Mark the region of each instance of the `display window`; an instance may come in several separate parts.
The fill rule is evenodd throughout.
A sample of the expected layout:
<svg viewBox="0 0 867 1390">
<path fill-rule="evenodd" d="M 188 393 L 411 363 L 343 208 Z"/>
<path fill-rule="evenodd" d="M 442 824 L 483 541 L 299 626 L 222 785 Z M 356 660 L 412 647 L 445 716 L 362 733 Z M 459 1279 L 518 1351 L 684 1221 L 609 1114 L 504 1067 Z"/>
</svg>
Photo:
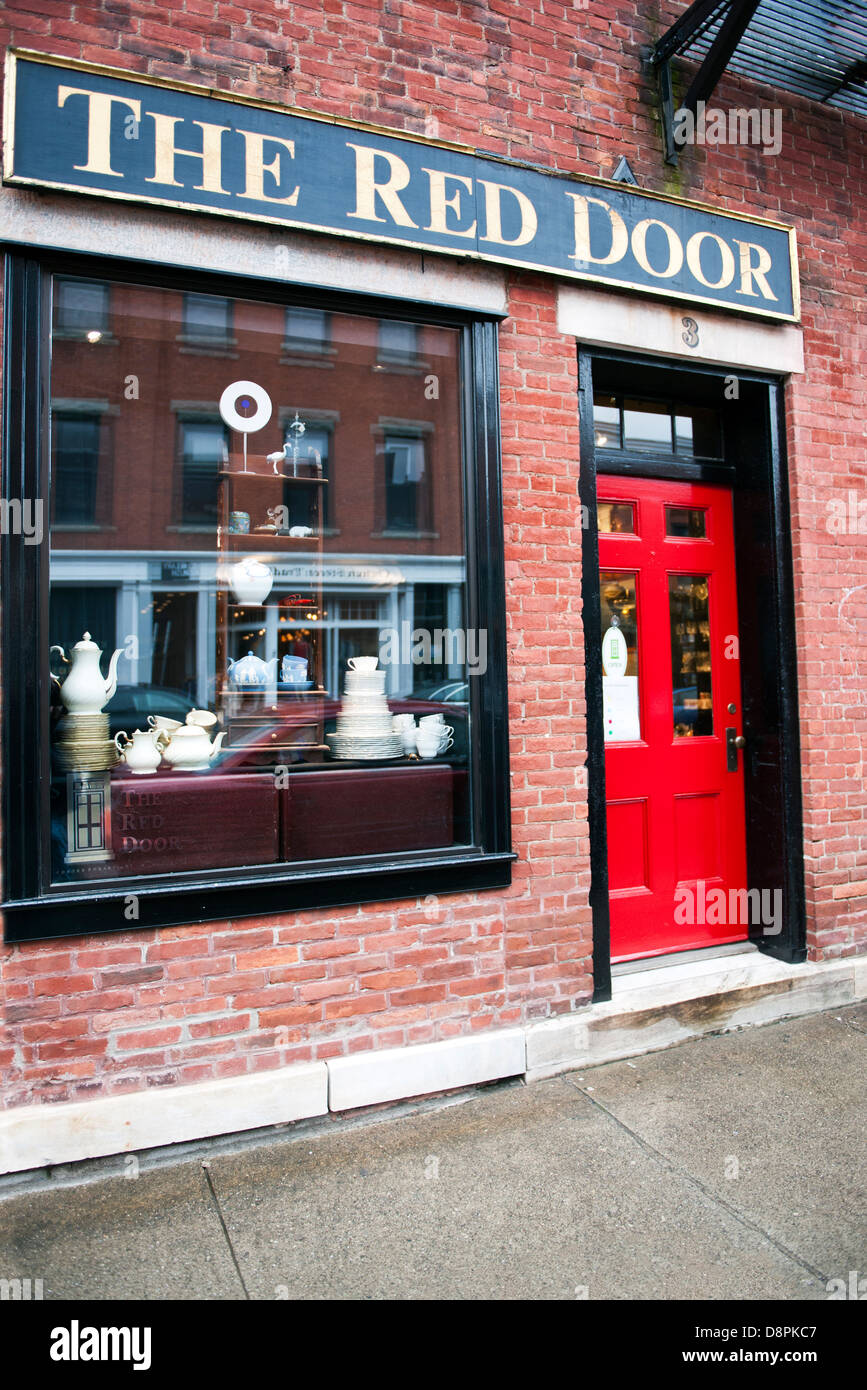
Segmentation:
<svg viewBox="0 0 867 1390">
<path fill-rule="evenodd" d="M 13 788 L 35 773 L 18 881 L 6 904 L 16 937 L 78 930 L 74 904 L 103 902 L 96 929 L 188 919 L 176 896 L 197 887 L 198 915 L 254 915 L 274 905 L 405 894 L 414 863 L 423 889 L 508 882 L 501 528 L 491 348 L 496 325 L 365 302 L 297 303 L 179 278 L 40 265 L 22 260 L 11 277 L 12 307 L 6 339 L 27 338 L 28 386 L 47 388 L 41 414 L 29 398 L 13 416 L 5 495 L 14 499 L 19 467 L 46 504 L 45 536 L 38 547 L 8 527 L 4 563 L 22 619 L 5 643 L 7 689 L 33 738 L 20 744 L 7 727 L 6 843 L 16 840 Z M 138 901 L 139 888 L 148 911 L 112 921 L 107 895 Z M 48 901 L 72 909 L 46 931 Z M 40 342 L 26 303 L 39 304 Z"/>
</svg>

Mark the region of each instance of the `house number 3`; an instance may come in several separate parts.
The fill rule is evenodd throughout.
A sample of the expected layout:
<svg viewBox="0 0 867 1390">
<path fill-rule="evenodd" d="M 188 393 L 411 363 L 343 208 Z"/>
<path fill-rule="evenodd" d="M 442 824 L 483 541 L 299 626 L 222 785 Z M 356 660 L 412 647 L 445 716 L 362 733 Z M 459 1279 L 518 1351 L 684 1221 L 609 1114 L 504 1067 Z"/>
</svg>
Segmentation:
<svg viewBox="0 0 867 1390">
<path fill-rule="evenodd" d="M 681 337 L 688 347 L 695 348 L 699 346 L 699 327 L 695 319 L 691 317 L 682 317 L 682 323 L 684 330 Z"/>
</svg>

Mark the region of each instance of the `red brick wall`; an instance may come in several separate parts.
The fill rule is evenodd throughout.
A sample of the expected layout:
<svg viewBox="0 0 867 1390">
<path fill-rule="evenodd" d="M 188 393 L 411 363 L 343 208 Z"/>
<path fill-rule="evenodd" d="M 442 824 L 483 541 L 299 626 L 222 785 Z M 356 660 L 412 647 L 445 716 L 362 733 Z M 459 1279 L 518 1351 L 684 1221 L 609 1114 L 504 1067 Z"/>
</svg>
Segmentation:
<svg viewBox="0 0 867 1390">
<path fill-rule="evenodd" d="M 787 388 L 804 758 L 805 844 L 811 953 L 829 958 L 863 949 L 867 910 L 864 750 L 867 740 L 867 550 L 863 535 L 828 532 L 829 501 L 854 497 L 867 512 L 865 481 L 865 125 L 840 113 L 791 99 L 783 107 L 784 148 L 778 158 L 726 147 L 690 151 L 676 172 L 662 164 L 654 96 L 640 57 L 683 4 L 665 4 L 656 23 L 649 8 L 596 0 L 588 7 L 542 0 L 447 3 L 443 0 L 316 0 L 311 5 L 260 0 L 248 7 L 189 0 L 181 7 L 115 0 L 63 6 L 55 0 L 13 0 L 0 21 L 0 40 L 427 134 L 576 173 L 608 175 L 625 153 L 643 186 L 794 223 L 799 235 L 807 371 Z M 204 1079 L 366 1048 L 413 1043 L 568 1010 L 586 1001 L 591 987 L 586 808 L 574 343 L 556 334 L 554 281 L 528 275 L 511 276 L 511 316 L 502 329 L 502 391 L 514 836 L 520 858 L 509 892 L 319 913 L 7 949 L 1 956 L 10 1044 L 0 1043 L 7 1106 Z M 726 78 L 715 99 L 719 105 L 773 105 L 779 95 Z"/>
</svg>

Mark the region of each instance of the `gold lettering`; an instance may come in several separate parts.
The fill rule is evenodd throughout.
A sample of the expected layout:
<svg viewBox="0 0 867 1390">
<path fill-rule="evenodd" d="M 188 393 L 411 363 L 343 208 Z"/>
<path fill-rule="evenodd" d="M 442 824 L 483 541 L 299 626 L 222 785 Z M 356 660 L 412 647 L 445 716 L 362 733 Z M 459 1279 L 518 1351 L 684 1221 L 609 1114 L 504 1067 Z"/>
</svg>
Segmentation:
<svg viewBox="0 0 867 1390">
<path fill-rule="evenodd" d="M 430 182 L 430 197 L 431 219 L 430 224 L 425 230 L 454 236 L 473 237 L 476 231 L 476 220 L 467 230 L 447 226 L 447 215 L 449 209 L 453 210 L 457 219 L 461 218 L 460 189 L 456 189 L 452 198 L 446 198 L 446 180 L 450 179 L 462 184 L 471 194 L 473 186 L 471 178 L 434 169 L 423 168 L 423 172 L 428 174 Z"/>
<path fill-rule="evenodd" d="M 175 177 L 175 159 L 177 155 L 188 156 L 202 160 L 202 182 L 194 186 L 196 190 L 224 194 L 229 192 L 221 186 L 221 148 L 222 134 L 230 128 L 196 120 L 191 123 L 202 127 L 202 150 L 198 151 L 178 148 L 175 142 L 175 126 L 183 119 L 159 113 L 146 112 L 155 122 L 155 147 L 154 174 L 144 181 L 179 187 L 184 186 Z"/>
<path fill-rule="evenodd" d="M 523 192 L 509 186 L 482 179 L 477 181 L 485 188 L 485 212 L 486 234 L 481 240 L 494 242 L 506 246 L 515 246 L 524 245 L 532 241 L 536 233 L 538 222 L 536 211 L 532 202 Z M 502 235 L 502 214 L 501 197 L 504 192 L 515 196 L 521 213 L 521 228 L 517 238 L 507 239 Z"/>
<path fill-rule="evenodd" d="M 574 204 L 574 227 L 575 249 L 569 258 L 579 263 L 583 262 L 602 265 L 615 263 L 622 259 L 628 249 L 629 239 L 627 229 L 622 217 L 603 200 L 566 192 Z M 590 204 L 601 207 L 609 216 L 611 227 L 611 248 L 607 256 L 594 256 L 591 251 L 590 240 Z"/>
<path fill-rule="evenodd" d="M 727 243 L 719 235 L 705 231 L 696 233 L 690 237 L 686 247 L 686 258 L 688 266 L 694 277 L 705 286 L 716 289 L 728 286 L 735 276 L 735 263 L 733 254 Z M 706 278 L 701 265 L 701 245 L 707 239 L 716 243 L 720 252 L 722 264 L 721 278 L 716 283 Z"/>
<path fill-rule="evenodd" d="M 69 96 L 82 95 L 88 99 L 88 163 L 73 166 L 76 170 L 117 177 L 124 176 L 111 168 L 110 161 L 111 113 L 112 102 L 117 102 L 129 109 L 138 122 L 141 117 L 141 101 L 83 89 L 62 86 L 58 87 L 58 107 L 63 108 Z"/>
<path fill-rule="evenodd" d="M 668 278 L 676 274 L 682 268 L 684 257 L 683 247 L 678 236 L 670 226 L 656 219 L 645 219 L 636 224 L 632 232 L 631 243 L 636 260 L 644 271 L 657 277 Z M 646 252 L 646 235 L 651 226 L 661 227 L 668 241 L 669 253 L 668 266 L 663 270 L 657 270 L 651 265 Z"/>
<path fill-rule="evenodd" d="M 754 296 L 756 291 L 750 287 L 753 280 L 757 284 L 764 298 L 776 301 L 777 297 L 772 292 L 766 278 L 766 272 L 772 268 L 771 254 L 764 248 L 754 243 L 744 242 L 734 239 L 739 249 L 740 294 Z M 757 264 L 753 265 L 751 251 L 757 252 Z"/>
<path fill-rule="evenodd" d="M 264 145 L 266 141 L 284 146 L 291 159 L 295 158 L 295 145 L 294 141 L 280 137 L 243 130 L 239 130 L 245 141 L 245 171 L 246 181 L 245 190 L 239 197 L 247 199 L 276 203 L 293 206 L 297 205 L 300 185 L 297 185 L 292 193 L 282 197 L 269 195 L 264 192 L 264 173 L 271 173 L 279 190 L 281 182 L 281 150 L 276 151 L 273 159 L 270 164 L 264 164 Z"/>
<path fill-rule="evenodd" d="M 347 142 L 347 146 L 356 152 L 356 208 L 346 216 L 369 221 L 385 222 L 387 218 L 378 216 L 376 210 L 376 197 L 380 197 L 393 222 L 401 226 L 416 228 L 417 224 L 409 216 L 398 195 L 410 183 L 410 170 L 406 163 L 394 154 Z M 375 180 L 375 162 L 377 158 L 384 159 L 389 167 L 389 178 L 382 183 Z"/>
</svg>

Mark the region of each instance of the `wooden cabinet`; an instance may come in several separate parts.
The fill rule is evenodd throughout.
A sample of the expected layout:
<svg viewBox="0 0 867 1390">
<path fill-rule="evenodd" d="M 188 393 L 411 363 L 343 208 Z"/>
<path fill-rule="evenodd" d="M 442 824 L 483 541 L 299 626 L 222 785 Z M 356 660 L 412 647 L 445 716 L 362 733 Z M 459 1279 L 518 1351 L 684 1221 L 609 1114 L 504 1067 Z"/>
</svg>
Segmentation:
<svg viewBox="0 0 867 1390">
<path fill-rule="evenodd" d="M 310 459 L 273 461 L 232 455 L 220 474 L 217 573 L 216 637 L 216 699 L 227 734 L 224 751 L 238 759 L 236 766 L 321 760 L 325 749 L 324 731 L 322 545 L 323 497 L 328 484 L 319 464 Z"/>
</svg>

